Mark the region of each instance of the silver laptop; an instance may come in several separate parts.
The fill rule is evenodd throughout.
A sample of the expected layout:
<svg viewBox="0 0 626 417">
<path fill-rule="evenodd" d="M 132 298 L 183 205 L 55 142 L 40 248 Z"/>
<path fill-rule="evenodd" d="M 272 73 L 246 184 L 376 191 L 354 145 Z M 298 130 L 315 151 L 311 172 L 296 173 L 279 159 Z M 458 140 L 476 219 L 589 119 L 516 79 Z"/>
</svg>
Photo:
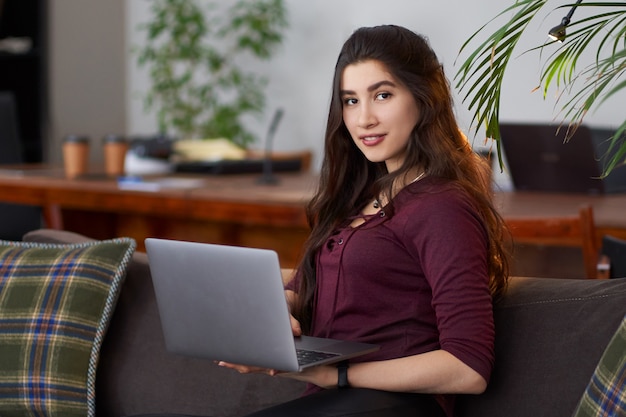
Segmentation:
<svg viewBox="0 0 626 417">
<path fill-rule="evenodd" d="M 292 372 L 312 366 L 337 362 L 378 350 L 377 345 L 302 336 L 293 338 L 277 253 L 270 250 L 170 240 L 148 238 L 145 243 L 167 350 L 184 355 Z"/>
</svg>

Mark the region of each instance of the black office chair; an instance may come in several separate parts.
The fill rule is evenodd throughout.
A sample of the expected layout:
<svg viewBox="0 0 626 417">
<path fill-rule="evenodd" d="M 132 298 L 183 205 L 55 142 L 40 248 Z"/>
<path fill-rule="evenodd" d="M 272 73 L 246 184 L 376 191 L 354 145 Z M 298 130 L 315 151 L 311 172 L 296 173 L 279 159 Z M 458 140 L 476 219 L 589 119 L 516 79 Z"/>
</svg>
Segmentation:
<svg viewBox="0 0 626 417">
<path fill-rule="evenodd" d="M 3 164 L 18 164 L 23 162 L 23 158 L 22 153 L 17 120 L 17 113 L 14 96 L 11 92 L 5 91 L 0 91 L 0 170 Z M 42 227 L 42 215 L 41 208 L 33 206 L 21 205 L 4 203 L 0 203 L 0 239 L 7 240 L 20 240 L 26 232 Z"/>
<path fill-rule="evenodd" d="M 598 278 L 626 278 L 626 241 L 612 236 L 605 235 L 602 240 L 602 247 L 600 251 L 600 255 L 598 265 Z"/>
</svg>

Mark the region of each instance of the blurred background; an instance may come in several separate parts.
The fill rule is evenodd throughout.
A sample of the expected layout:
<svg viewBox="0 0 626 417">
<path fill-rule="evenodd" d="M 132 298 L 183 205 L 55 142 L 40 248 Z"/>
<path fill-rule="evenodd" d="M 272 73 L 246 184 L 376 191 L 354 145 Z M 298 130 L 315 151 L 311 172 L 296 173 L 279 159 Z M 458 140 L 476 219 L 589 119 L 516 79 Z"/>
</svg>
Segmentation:
<svg viewBox="0 0 626 417">
<path fill-rule="evenodd" d="M 245 122 L 263 138 L 276 108 L 284 108 L 285 114 L 274 139 L 274 149 L 288 151 L 308 148 L 314 151 L 313 168 L 319 166 L 332 75 L 336 57 L 343 42 L 357 27 L 384 24 L 402 25 L 427 36 L 444 65 L 448 77 L 452 80 L 458 68 L 455 61 L 462 45 L 475 31 L 499 13 L 511 0 L 476 0 L 463 2 L 414 0 L 318 0 L 311 2 L 286 0 L 289 24 L 284 41 L 269 62 L 254 63 L 255 71 L 268 78 L 266 112 L 260 117 Z M 138 27 L 148 19 L 151 0 L 73 0 L 53 1 L 18 0 L 25 3 L 29 1 L 44 5 L 42 15 L 46 46 L 45 78 L 47 83 L 47 110 L 43 159 L 53 162 L 61 161 L 60 142 L 67 133 L 83 134 L 97 138 L 109 133 L 128 135 L 149 135 L 157 132 L 156 116 L 144 111 L 142 96 L 149 88 L 147 69 L 138 67 L 136 49 L 141 46 L 145 35 Z M 559 108 L 555 106 L 555 97 L 562 92 L 553 91 L 544 99 L 540 91 L 532 91 L 539 83 L 541 60 L 538 52 L 522 53 L 528 49 L 546 42 L 548 30 L 559 22 L 567 10 L 557 8 L 568 2 L 551 0 L 545 8 L 545 13 L 532 22 L 533 27 L 525 34 L 517 48 L 518 54 L 506 76 L 502 99 L 501 121 L 550 122 L 558 119 Z M 615 105 L 604 105 L 601 112 L 588 115 L 586 123 L 612 128 L 623 118 L 623 97 L 613 97 Z M 481 133 L 475 136 L 470 129 L 471 115 L 455 90 L 459 124 L 477 148 L 489 147 Z M 506 174 L 497 173 L 497 181 L 507 188 Z M 94 146 L 92 160 L 102 158 Z M 576 18 L 584 16 L 584 10 L 578 9 Z"/>
</svg>

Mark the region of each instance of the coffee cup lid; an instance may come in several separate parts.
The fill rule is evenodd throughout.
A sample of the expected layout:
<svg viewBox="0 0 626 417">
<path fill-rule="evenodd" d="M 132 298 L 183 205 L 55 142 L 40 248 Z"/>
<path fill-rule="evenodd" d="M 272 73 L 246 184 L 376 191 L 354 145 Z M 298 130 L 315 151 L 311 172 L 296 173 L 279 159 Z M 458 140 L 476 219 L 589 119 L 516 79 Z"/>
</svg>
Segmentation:
<svg viewBox="0 0 626 417">
<path fill-rule="evenodd" d="M 64 141 L 64 142 L 79 143 L 88 143 L 89 141 L 89 137 L 81 135 L 70 134 L 70 135 L 65 136 Z"/>
<path fill-rule="evenodd" d="M 128 141 L 122 136 L 117 134 L 108 134 L 103 137 L 103 142 L 106 143 L 117 143 L 124 142 Z"/>
</svg>

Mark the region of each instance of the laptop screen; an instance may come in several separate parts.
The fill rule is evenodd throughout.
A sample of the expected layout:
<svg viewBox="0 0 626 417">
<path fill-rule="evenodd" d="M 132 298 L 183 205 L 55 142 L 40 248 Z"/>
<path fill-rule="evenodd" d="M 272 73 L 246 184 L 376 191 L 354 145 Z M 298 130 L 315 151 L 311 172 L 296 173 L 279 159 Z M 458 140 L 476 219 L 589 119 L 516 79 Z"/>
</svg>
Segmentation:
<svg viewBox="0 0 626 417">
<path fill-rule="evenodd" d="M 607 139 L 614 133 L 609 129 L 594 129 L 581 125 L 569 141 L 565 142 L 567 127 L 547 124 L 524 124 L 502 123 L 500 127 L 502 136 L 502 144 L 507 160 L 513 184 L 517 191 L 575 192 L 596 194 L 601 193 L 626 191 L 626 172 L 625 167 L 618 168 L 605 179 L 601 178 L 606 158 Z"/>
</svg>

